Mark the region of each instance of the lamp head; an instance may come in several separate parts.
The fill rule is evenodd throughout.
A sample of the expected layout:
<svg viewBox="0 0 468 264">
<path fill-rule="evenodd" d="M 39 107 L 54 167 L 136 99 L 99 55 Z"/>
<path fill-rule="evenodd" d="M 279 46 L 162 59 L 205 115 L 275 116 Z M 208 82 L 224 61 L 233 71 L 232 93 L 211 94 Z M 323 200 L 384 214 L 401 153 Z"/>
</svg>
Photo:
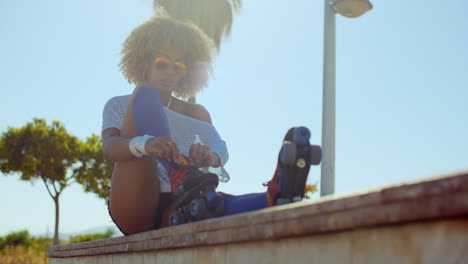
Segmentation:
<svg viewBox="0 0 468 264">
<path fill-rule="evenodd" d="M 355 18 L 360 16 L 373 7 L 369 0 L 331 0 L 331 5 L 334 10 L 338 13 L 346 17 L 351 18 Z"/>
</svg>

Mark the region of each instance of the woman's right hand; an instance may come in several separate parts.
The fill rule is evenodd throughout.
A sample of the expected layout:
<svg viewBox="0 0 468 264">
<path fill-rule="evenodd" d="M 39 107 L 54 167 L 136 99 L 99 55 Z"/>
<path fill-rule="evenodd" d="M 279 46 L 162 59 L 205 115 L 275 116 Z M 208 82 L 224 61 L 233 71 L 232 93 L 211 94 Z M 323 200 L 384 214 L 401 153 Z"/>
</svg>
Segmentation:
<svg viewBox="0 0 468 264">
<path fill-rule="evenodd" d="M 151 138 L 146 142 L 145 147 L 145 151 L 149 154 L 158 156 L 164 159 L 169 161 L 174 162 L 178 160 L 179 152 L 176 144 L 172 141 L 170 136 L 163 136 L 159 137 L 155 137 Z"/>
</svg>

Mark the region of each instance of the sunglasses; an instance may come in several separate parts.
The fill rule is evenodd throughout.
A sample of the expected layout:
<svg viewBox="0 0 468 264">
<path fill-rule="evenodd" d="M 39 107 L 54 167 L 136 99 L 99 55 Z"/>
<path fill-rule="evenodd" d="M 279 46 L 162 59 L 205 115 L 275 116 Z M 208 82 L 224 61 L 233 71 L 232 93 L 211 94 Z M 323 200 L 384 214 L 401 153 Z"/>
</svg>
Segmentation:
<svg viewBox="0 0 468 264">
<path fill-rule="evenodd" d="M 162 57 L 158 57 L 154 59 L 156 69 L 162 71 L 169 69 L 172 65 L 174 72 L 182 72 L 186 71 L 187 67 L 186 64 L 185 64 L 181 62 L 173 62 L 167 58 Z"/>
</svg>

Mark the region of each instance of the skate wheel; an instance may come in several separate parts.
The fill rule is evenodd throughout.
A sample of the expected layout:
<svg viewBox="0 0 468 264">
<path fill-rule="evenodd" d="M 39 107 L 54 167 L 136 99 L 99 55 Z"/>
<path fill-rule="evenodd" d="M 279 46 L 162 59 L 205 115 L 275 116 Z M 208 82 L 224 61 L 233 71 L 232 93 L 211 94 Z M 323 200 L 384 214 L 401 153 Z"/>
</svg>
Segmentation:
<svg viewBox="0 0 468 264">
<path fill-rule="evenodd" d="M 313 165 L 319 165 L 321 161 L 322 157 L 322 151 L 320 146 L 316 145 L 311 145 L 310 148 L 310 163 Z"/>
<path fill-rule="evenodd" d="M 280 153 L 280 161 L 282 164 L 289 165 L 295 165 L 296 161 L 297 151 L 296 145 L 294 143 L 290 142 L 285 142 L 282 147 Z"/>
<path fill-rule="evenodd" d="M 311 134 L 308 128 L 304 127 L 296 127 L 294 130 L 293 136 L 293 140 L 292 141 L 299 144 L 308 144 L 310 139 Z"/>
<path fill-rule="evenodd" d="M 206 201 L 202 198 L 196 198 L 190 202 L 190 207 L 189 205 L 190 211 L 190 213 L 194 218 L 199 219 L 206 213 L 207 207 Z"/>
<path fill-rule="evenodd" d="M 169 219 L 169 226 L 173 226 L 183 224 L 185 223 L 185 217 L 182 213 L 178 212 L 172 213 Z"/>
<path fill-rule="evenodd" d="M 213 190 L 207 193 L 207 199 L 208 207 L 213 215 L 216 216 L 223 216 L 224 214 L 224 197 L 220 194 Z"/>
<path fill-rule="evenodd" d="M 297 202 L 302 201 L 302 197 L 298 196 L 294 196 L 292 200 L 292 202 Z"/>
<path fill-rule="evenodd" d="M 224 214 L 224 199 L 221 199 L 217 205 L 217 207 L 213 209 L 213 212 L 217 217 L 225 215 Z"/>
<path fill-rule="evenodd" d="M 278 198 L 276 202 L 276 205 L 283 205 L 291 203 L 291 200 L 288 198 Z"/>
<path fill-rule="evenodd" d="M 213 189 L 214 190 L 210 190 L 207 194 L 207 202 L 208 208 L 212 210 L 217 208 L 220 203 L 223 202 L 223 197 Z"/>
</svg>

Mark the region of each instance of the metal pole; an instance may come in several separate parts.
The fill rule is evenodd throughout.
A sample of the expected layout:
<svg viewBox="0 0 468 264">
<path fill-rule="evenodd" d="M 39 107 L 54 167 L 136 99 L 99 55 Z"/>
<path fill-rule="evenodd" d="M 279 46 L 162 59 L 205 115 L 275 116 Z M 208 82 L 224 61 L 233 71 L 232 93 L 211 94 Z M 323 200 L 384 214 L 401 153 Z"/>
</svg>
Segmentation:
<svg viewBox="0 0 468 264">
<path fill-rule="evenodd" d="M 321 174 L 320 195 L 323 196 L 331 194 L 334 194 L 335 170 L 335 113 L 336 105 L 335 68 L 335 12 L 330 4 L 330 0 L 324 0 L 324 51 L 323 74 L 323 94 L 322 117 L 322 151 Z"/>
</svg>

